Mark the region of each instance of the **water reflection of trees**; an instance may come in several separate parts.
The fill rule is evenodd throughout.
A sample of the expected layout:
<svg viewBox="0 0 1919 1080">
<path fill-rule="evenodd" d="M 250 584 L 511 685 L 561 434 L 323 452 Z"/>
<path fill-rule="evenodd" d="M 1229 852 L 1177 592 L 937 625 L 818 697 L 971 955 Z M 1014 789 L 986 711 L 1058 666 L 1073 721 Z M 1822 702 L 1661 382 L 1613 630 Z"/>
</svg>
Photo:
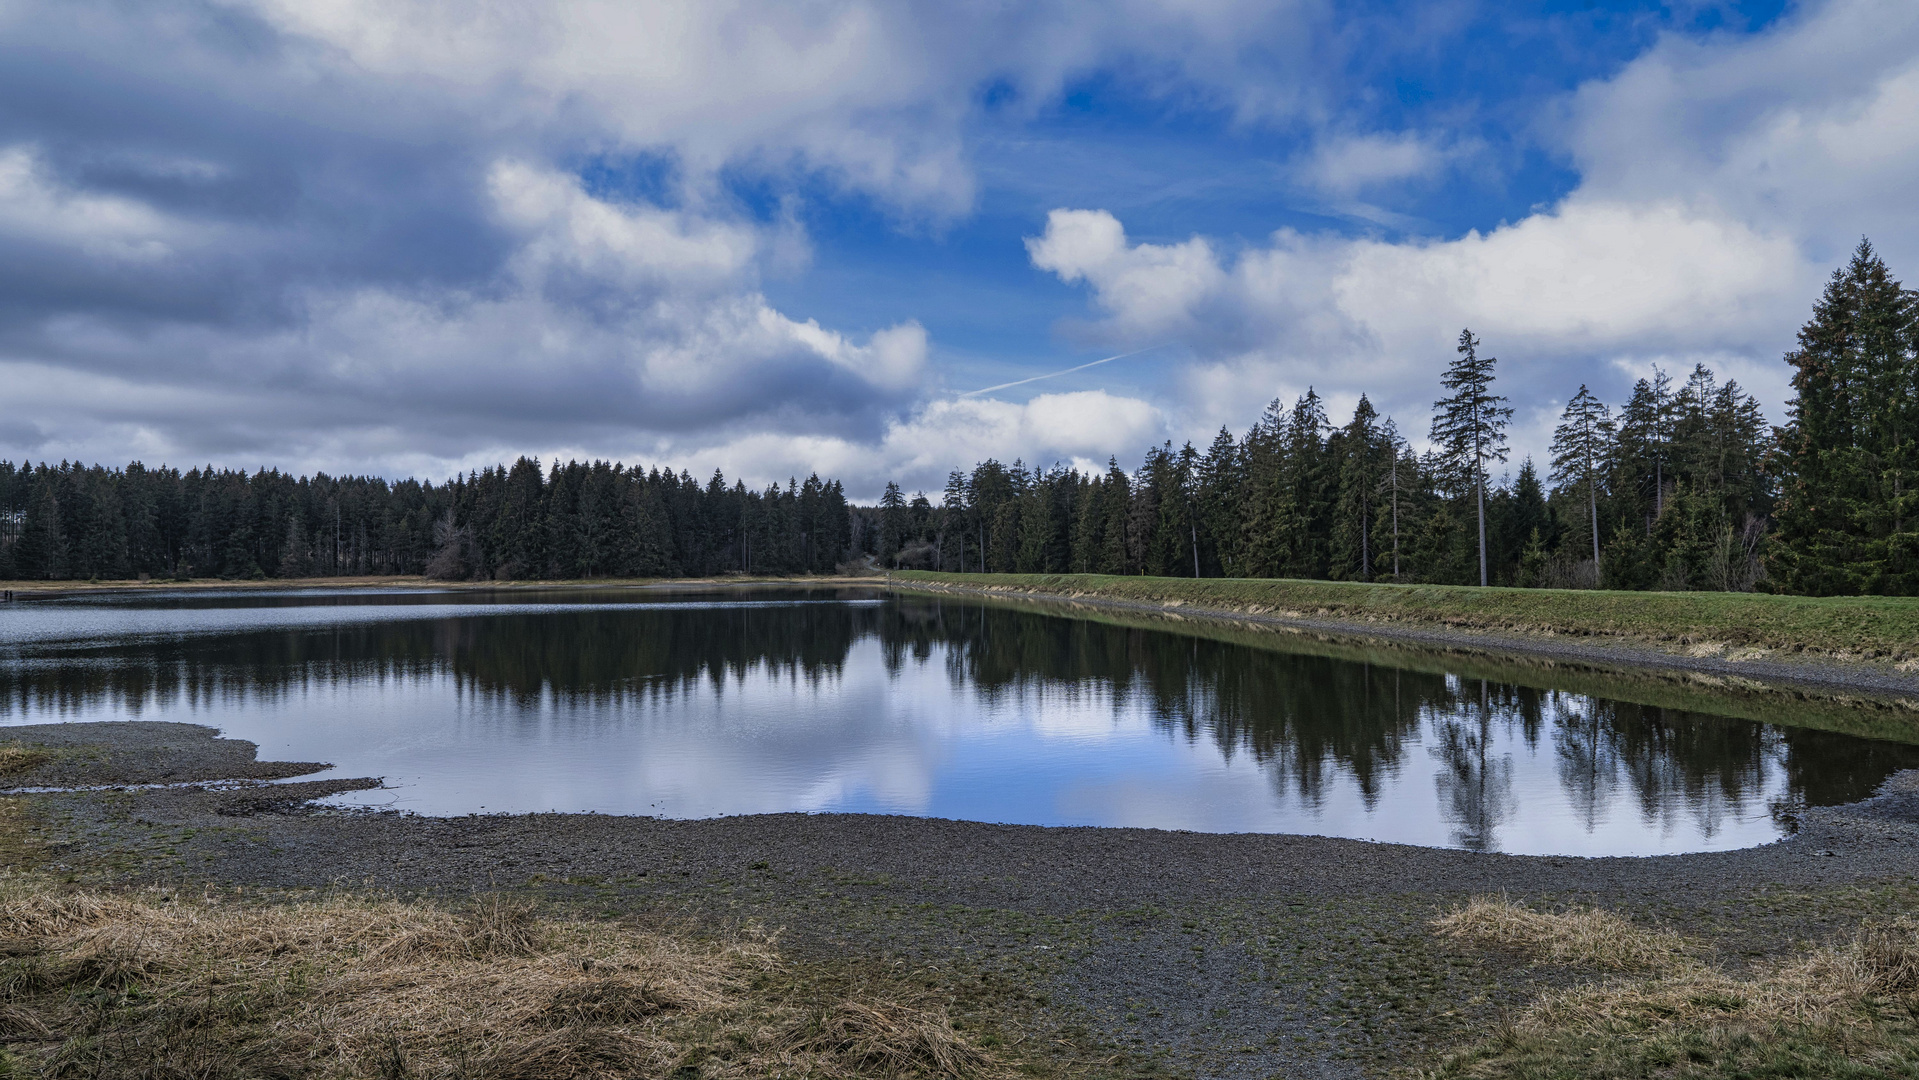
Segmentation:
<svg viewBox="0 0 1919 1080">
<path fill-rule="evenodd" d="M 1496 745 L 1494 710 L 1500 707 L 1501 727 L 1519 726 L 1534 741 L 1527 718 L 1537 713 L 1509 702 L 1495 703 L 1495 691 L 1517 688 L 1495 687 L 1482 680 L 1469 686 L 1470 693 L 1458 695 L 1450 708 L 1437 707 L 1426 710 L 1435 734 L 1431 752 L 1441 766 L 1435 774 L 1441 813 L 1452 828 L 1454 844 L 1469 850 L 1496 850 L 1498 827 L 1508 819 L 1514 808 L 1511 756 Z M 1536 697 L 1527 695 L 1527 703 L 1536 705 Z"/>
<path fill-rule="evenodd" d="M 1315 805 L 1338 776 L 1349 777 L 1369 807 L 1424 727 L 1441 810 L 1461 847 L 1491 849 L 1518 809 L 1511 754 L 1522 746 L 1530 754 L 1549 738 L 1563 795 L 1589 831 L 1612 813 L 1636 811 L 1648 824 L 1671 824 L 1690 816 L 1707 836 L 1717 833 L 1727 816 L 1765 795 L 1770 769 L 1783 770 L 1786 802 L 1829 806 L 1866 797 L 1896 769 L 1919 767 L 1919 748 L 1505 684 L 1437 675 L 1015 610 L 928 601 L 903 603 L 889 610 L 880 630 L 894 664 L 942 644 L 950 676 L 991 699 L 1040 691 L 1071 696 L 1107 694 L 1117 711 L 1143 704 L 1157 724 L 1188 739 L 1210 738 L 1224 755 L 1251 752 L 1280 786 Z"/>
<path fill-rule="evenodd" d="M 841 675 L 852 643 L 874 633 L 875 607 L 832 604 L 518 612 L 471 617 L 369 622 L 204 635 L 167 636 L 75 649 L 0 664 L 0 714 L 82 715 L 110 703 L 135 714 L 160 701 L 197 705 L 242 697 L 268 702 L 313 685 L 451 674 L 463 691 L 525 704 L 551 696 L 579 702 L 617 702 L 672 692 L 703 682 L 718 688 L 761 676 L 818 683 Z"/>
<path fill-rule="evenodd" d="M 1404 741 L 1418 730 L 1420 708 L 1451 696 L 1443 677 L 1251 648 L 1230 643 L 1010 610 L 964 605 L 902 605 L 890 612 L 883 634 L 892 650 L 924 652 L 934 642 L 942 646 L 949 675 L 992 702 L 1040 691 L 1070 700 L 1095 693 L 1111 699 L 1116 709 L 1142 708 L 1159 726 L 1189 739 L 1209 739 L 1227 757 L 1247 751 L 1269 766 L 1269 774 L 1313 805 L 1338 775 L 1350 776 L 1369 806 L 1402 756 Z"/>
<path fill-rule="evenodd" d="M 1176 738 L 1210 741 L 1223 755 L 1252 754 L 1284 793 L 1316 806 L 1343 778 L 1372 806 L 1417 741 L 1432 755 L 1439 807 L 1460 846 L 1491 848 L 1516 809 L 1511 754 L 1549 740 L 1561 792 L 1586 829 L 1596 829 L 1612 814 L 1636 812 L 1651 824 L 1691 815 L 1708 834 L 1764 790 L 1770 769 L 1782 772 L 1788 801 L 1823 806 L 1864 797 L 1894 769 L 1919 766 L 1919 748 L 1543 691 L 975 604 L 908 599 L 882 605 L 802 604 L 542 610 L 182 636 L 19 653 L 0 667 L 0 715 L 81 715 L 109 701 L 134 713 L 159 700 L 197 705 L 245 695 L 258 702 L 318 684 L 450 674 L 462 691 L 518 705 L 554 698 L 615 704 L 766 678 L 816 683 L 839 678 L 860 641 L 874 641 L 888 670 L 934 662 L 990 703 L 1037 694 L 1110 703 L 1117 712 L 1138 708 Z"/>
</svg>

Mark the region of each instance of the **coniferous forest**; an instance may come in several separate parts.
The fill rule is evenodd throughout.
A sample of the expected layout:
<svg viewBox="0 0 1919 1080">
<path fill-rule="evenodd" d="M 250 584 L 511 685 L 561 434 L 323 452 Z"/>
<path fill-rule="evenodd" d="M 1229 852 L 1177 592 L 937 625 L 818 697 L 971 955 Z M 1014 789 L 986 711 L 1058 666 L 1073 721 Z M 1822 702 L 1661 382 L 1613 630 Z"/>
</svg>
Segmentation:
<svg viewBox="0 0 1919 1080">
<path fill-rule="evenodd" d="M 840 483 L 813 476 L 764 489 L 600 462 L 543 465 L 528 458 L 442 483 L 224 470 L 0 463 L 0 579 L 255 578 L 405 574 L 464 580 L 820 573 L 876 563 L 950 571 L 1305 578 L 1520 586 L 1919 595 L 1919 304 L 1864 241 L 1831 278 L 1786 360 L 1795 394 L 1779 427 L 1770 425 L 1751 396 L 1705 367 L 1641 380 L 1616 408 L 1579 386 L 1560 416 L 1548 461 L 1509 461 L 1510 403 L 1498 392 L 1497 361 L 1468 330 L 1442 373 L 1423 453 L 1363 396 L 1351 417 L 1333 418 L 1312 390 L 1290 404 L 1275 400 L 1244 434 L 1222 429 L 1208 446 L 1155 446 L 1130 474 L 1113 461 L 1103 473 L 987 461 L 951 474 L 937 500 L 889 484 L 878 507 L 849 506 Z"/>
</svg>

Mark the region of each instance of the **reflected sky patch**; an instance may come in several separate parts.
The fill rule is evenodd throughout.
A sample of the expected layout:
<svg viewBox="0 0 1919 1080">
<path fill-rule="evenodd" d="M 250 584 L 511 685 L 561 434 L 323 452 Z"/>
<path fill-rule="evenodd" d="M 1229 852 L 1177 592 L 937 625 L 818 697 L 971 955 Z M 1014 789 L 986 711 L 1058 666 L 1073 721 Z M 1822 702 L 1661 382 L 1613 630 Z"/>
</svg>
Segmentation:
<svg viewBox="0 0 1919 1080">
<path fill-rule="evenodd" d="M 557 810 L 695 817 L 795 811 L 906 814 L 993 822 L 1311 834 L 1521 854 L 1637 855 L 1736 848 L 1778 839 L 1795 809 L 1862 798 L 1895 769 L 1919 765 L 1914 747 L 1805 730 L 949 600 L 785 590 L 723 597 L 601 592 L 571 597 L 420 594 L 329 603 L 310 594 L 282 603 L 253 598 L 18 604 L 0 610 L 0 715 L 7 723 L 147 719 L 199 722 L 261 744 L 263 758 L 334 761 L 336 775 L 385 777 L 388 787 L 334 800 L 436 815 Z"/>
</svg>

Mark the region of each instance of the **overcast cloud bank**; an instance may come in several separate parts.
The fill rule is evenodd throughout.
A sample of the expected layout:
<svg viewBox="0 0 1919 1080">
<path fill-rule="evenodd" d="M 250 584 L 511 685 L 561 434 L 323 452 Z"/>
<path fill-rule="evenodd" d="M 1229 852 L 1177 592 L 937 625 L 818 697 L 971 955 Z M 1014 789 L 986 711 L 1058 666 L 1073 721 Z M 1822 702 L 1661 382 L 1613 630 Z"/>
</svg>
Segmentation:
<svg viewBox="0 0 1919 1080">
<path fill-rule="evenodd" d="M 1353 33 L 1319 3 L 1031 5 L 1010 13 L 834 1 L 799 5 L 321 3 L 0 3 L 0 455 L 441 475 L 525 453 L 659 462 L 764 481 L 820 469 L 867 498 L 890 476 L 922 488 L 981 457 L 1089 463 L 1251 422 L 1264 402 L 1314 386 L 1342 412 L 1362 391 L 1419 434 L 1457 330 L 1469 324 L 1505 362 L 1502 387 L 1520 407 L 1517 448 L 1537 452 L 1558 405 L 1583 381 L 1617 395 L 1636 372 L 1704 361 L 1756 391 L 1776 420 L 1785 395 L 1784 351 L 1825 275 L 1867 233 L 1897 271 L 1919 266 L 1919 8 L 1894 0 L 1811 3 L 1757 34 L 1666 32 L 1617 72 L 1526 109 L 1523 133 L 1577 170 L 1571 190 L 1521 217 L 1454 234 L 1365 227 L 1138 240 L 1106 206 L 1034 206 L 1024 245 L 1031 267 L 1083 291 L 1084 309 L 1064 308 L 1066 342 L 1126 349 L 1172 342 L 1183 361 L 1151 396 L 1041 382 L 1030 397 L 955 397 L 937 339 L 911 309 L 870 327 L 837 327 L 767 300 L 767 275 L 807 274 L 809 252 L 834 239 L 738 197 L 740 175 L 796 199 L 803 180 L 870 202 L 940 259 L 940 228 L 973 212 L 982 190 L 969 143 L 983 113 L 1036 115 L 1087 78 L 1119 80 L 1168 107 L 1230 117 L 1240 130 L 1305 132 L 1288 176 L 1325 199 L 1358 203 L 1487 157 L 1463 130 L 1373 130 L 1338 68 Z M 665 163 L 660 183 L 622 188 L 593 180 L 607 164 Z"/>
</svg>

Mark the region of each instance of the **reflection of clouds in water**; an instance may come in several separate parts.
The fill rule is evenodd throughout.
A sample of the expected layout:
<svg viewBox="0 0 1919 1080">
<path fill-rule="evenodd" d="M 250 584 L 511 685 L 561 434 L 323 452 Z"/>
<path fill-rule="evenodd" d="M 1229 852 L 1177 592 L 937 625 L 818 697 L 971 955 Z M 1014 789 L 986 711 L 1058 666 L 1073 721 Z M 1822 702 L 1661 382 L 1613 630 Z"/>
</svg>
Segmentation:
<svg viewBox="0 0 1919 1080">
<path fill-rule="evenodd" d="M 340 803 L 393 804 L 421 812 L 591 810 L 691 817 L 799 810 L 862 810 L 984 820 L 1336 835 L 1429 845 L 1471 845 L 1511 851 L 1607 853 L 1741 846 L 1777 835 L 1765 814 L 1739 816 L 1725 832 L 1703 837 L 1691 826 L 1685 785 L 1668 783 L 1653 817 L 1626 813 L 1596 830 L 1567 797 L 1556 743 L 1529 748 L 1521 718 L 1489 712 L 1483 731 L 1477 702 L 1427 710 L 1414 730 L 1397 734 L 1362 782 L 1351 755 L 1304 739 L 1283 740 L 1254 753 L 1252 733 L 1228 756 L 1203 726 L 1167 728 L 1163 696 L 1034 678 L 976 693 L 939 654 L 889 669 L 876 640 L 857 640 L 828 677 L 816 678 L 783 664 L 747 664 L 718 684 L 706 679 L 659 680 L 631 694 L 463 693 L 454 674 L 305 680 L 297 693 L 154 699 L 156 718 L 202 720 L 261 743 L 269 756 L 336 761 L 343 775 L 387 775 L 401 790 L 348 795 Z M 1427 746 L 1430 768 L 1409 771 L 1404 749 Z"/>
<path fill-rule="evenodd" d="M 556 809 L 699 816 L 793 810 L 877 811 L 996 821 L 1305 833 L 1522 852 L 1625 854 L 1746 846 L 1778 835 L 1769 809 L 1810 782 L 1857 752 L 1842 741 L 1564 694 L 1002 610 L 901 604 L 891 606 L 629 611 L 616 605 L 396 622 L 390 610 L 339 631 L 299 631 L 141 645 L 113 658 L 0 665 L 0 698 L 14 721 L 69 715 L 199 720 L 261 743 L 267 757 L 336 761 L 342 774 L 387 776 L 400 790 L 342 798 L 436 813 Z"/>
</svg>

